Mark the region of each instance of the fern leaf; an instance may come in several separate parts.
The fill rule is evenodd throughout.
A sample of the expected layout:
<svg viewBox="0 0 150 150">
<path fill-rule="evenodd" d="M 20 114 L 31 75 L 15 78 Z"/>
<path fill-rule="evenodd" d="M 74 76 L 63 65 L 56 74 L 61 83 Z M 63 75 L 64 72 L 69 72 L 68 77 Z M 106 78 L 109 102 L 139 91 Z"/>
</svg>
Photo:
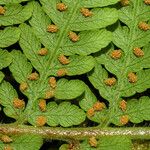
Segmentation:
<svg viewBox="0 0 150 150">
<path fill-rule="evenodd" d="M 12 61 L 11 55 L 8 53 L 8 51 L 0 49 L 0 70 L 8 66 L 9 66 Z"/>
<path fill-rule="evenodd" d="M 19 4 L 16 4 L 6 5 L 5 8 L 6 11 L 5 14 L 0 16 L 0 25 L 7 26 L 11 25 L 18 24 L 22 23 L 30 18 L 32 14 L 33 9 L 32 4 L 33 3 L 29 3 L 25 6 L 23 6 Z"/>
<path fill-rule="evenodd" d="M 20 30 L 18 28 L 12 27 L 9 27 L 5 28 L 6 29 L 0 31 L 0 47 L 2 48 L 7 47 L 15 43 L 19 40 L 20 36 Z"/>
<path fill-rule="evenodd" d="M 84 121 L 85 119 L 85 115 L 84 111 L 78 108 L 78 106 L 74 105 L 70 105 L 72 104 L 68 102 L 64 102 L 59 105 L 58 105 L 54 102 L 49 102 L 47 106 L 47 111 L 43 113 L 39 111 L 35 112 L 32 113 L 29 118 L 29 122 L 34 125 L 37 125 L 37 123 L 36 121 L 38 116 L 45 116 L 47 119 L 47 124 L 50 126 L 58 126 L 59 124 L 64 127 L 68 127 L 74 125 L 78 125 Z"/>
</svg>

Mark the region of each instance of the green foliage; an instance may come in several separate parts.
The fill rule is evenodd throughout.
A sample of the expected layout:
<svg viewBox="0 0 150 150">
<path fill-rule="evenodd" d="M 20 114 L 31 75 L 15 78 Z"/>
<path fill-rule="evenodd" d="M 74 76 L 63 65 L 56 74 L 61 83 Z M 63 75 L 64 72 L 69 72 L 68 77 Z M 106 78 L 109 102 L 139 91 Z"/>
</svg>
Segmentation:
<svg viewBox="0 0 150 150">
<path fill-rule="evenodd" d="M 18 28 L 12 27 L 8 27 L 4 29 L 5 30 L 0 31 L 0 47 L 2 48 L 7 47 L 15 43 L 19 40 L 20 36 L 20 30 Z"/>
<path fill-rule="evenodd" d="M 84 150 L 109 150 L 107 149 L 116 150 L 127 150 L 131 149 L 132 145 L 131 140 L 126 137 L 102 137 L 104 138 L 100 138 L 97 142 L 97 146 L 95 147 L 91 147 L 88 140 L 86 140 L 80 143 L 82 144 L 78 145 L 78 148 L 75 149 Z M 68 150 L 69 145 L 68 144 L 64 144 L 58 149 L 61 150 Z"/>
<path fill-rule="evenodd" d="M 45 116 L 47 119 L 47 124 L 50 126 L 58 126 L 59 124 L 64 127 L 68 127 L 74 125 L 78 125 L 84 121 L 85 119 L 85 113 L 75 105 L 71 105 L 71 103 L 67 102 L 63 102 L 59 105 L 58 105 L 54 102 L 49 102 L 46 109 L 47 111 L 43 113 L 39 111 L 35 112 L 32 113 L 29 119 L 29 122 L 34 125 L 36 125 L 36 118 L 39 116 Z"/>
<path fill-rule="evenodd" d="M 16 91 L 11 84 L 5 81 L 3 81 L 0 85 L 0 103 L 3 107 L 4 105 L 4 109 L 3 109 L 6 115 L 8 116 L 16 119 L 19 118 L 22 112 L 22 108 L 21 110 L 14 107 L 13 104 L 13 100 L 16 98 L 18 98 L 18 95 Z"/>
<path fill-rule="evenodd" d="M 33 130 L 44 129 L 40 126 L 47 126 L 46 128 L 60 129 L 72 128 L 74 125 L 77 129 L 73 136 L 78 136 L 79 129 L 83 127 L 87 127 L 87 132 L 81 132 L 78 138 L 66 138 L 68 135 L 72 136 L 72 131 L 65 132 L 65 138 L 61 139 L 69 143 L 60 146 L 60 150 L 69 150 L 71 146 L 75 149 L 84 150 L 128 150 L 132 149 L 132 142 L 130 138 L 123 135 L 115 136 L 105 136 L 101 137 L 88 128 L 102 130 L 120 126 L 131 126 L 146 121 L 150 121 L 150 98 L 147 94 L 150 87 L 150 51 L 150 7 L 147 1 L 137 0 L 124 1 L 116 0 L 53 0 L 0 0 L 0 31 L 0 113 L 9 117 L 8 120 L 0 120 L 2 124 L 10 122 L 14 126 L 32 126 Z M 23 135 L 11 135 L 12 142 L 4 142 L 1 138 L 3 130 L 0 126 L 0 149 L 7 150 L 5 146 L 11 146 L 13 150 L 24 150 L 26 149 L 39 150 L 43 143 L 43 138 L 38 136 L 22 134 Z M 96 146 L 94 146 L 88 141 L 95 133 Z M 50 138 L 58 139 L 56 133 Z M 45 135 L 49 136 L 45 130 Z M 57 134 L 62 133 L 58 131 Z"/>
<path fill-rule="evenodd" d="M 32 150 L 39 150 L 39 149 L 43 143 L 43 142 L 42 138 L 34 135 L 24 135 L 20 136 L 12 136 L 11 138 L 13 142 L 9 144 L 3 144 L 0 140 L 0 149 L 4 149 L 8 146 L 14 149 L 15 150 L 21 150 L 19 149 L 23 150 L 27 150 L 25 149 Z M 37 144 L 32 144 L 35 143 Z"/>
<path fill-rule="evenodd" d="M 7 26 L 15 24 L 19 24 L 22 23 L 30 18 L 32 14 L 33 6 L 32 8 L 32 3 L 29 3 L 25 6 L 23 6 L 19 4 L 6 5 L 5 8 L 6 11 L 4 15 L 0 16 L 0 25 Z"/>
</svg>

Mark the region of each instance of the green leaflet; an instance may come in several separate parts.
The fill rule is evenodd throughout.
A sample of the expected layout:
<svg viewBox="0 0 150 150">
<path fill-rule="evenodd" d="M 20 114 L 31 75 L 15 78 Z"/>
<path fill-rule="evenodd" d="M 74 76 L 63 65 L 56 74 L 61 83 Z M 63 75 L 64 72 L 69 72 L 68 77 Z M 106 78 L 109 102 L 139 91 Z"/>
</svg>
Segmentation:
<svg viewBox="0 0 150 150">
<path fill-rule="evenodd" d="M 36 125 L 36 120 L 38 116 L 45 116 L 47 119 L 47 124 L 50 126 L 58 126 L 59 124 L 64 127 L 68 127 L 74 125 L 78 125 L 84 121 L 86 116 L 83 110 L 79 109 L 78 106 L 74 105 L 70 105 L 72 104 L 68 102 L 62 102 L 62 103 L 58 105 L 54 102 L 49 102 L 47 106 L 47 111 L 43 113 L 39 111 L 35 112 L 33 112 L 30 116 L 28 120 L 31 124 Z"/>
<path fill-rule="evenodd" d="M 131 140 L 129 138 L 125 137 L 102 137 L 104 138 L 100 138 L 98 141 L 96 149 L 95 147 L 91 147 L 89 144 L 89 141 L 88 140 L 84 140 L 84 141 L 80 143 L 79 148 L 79 150 L 131 150 L 132 146 Z M 64 144 L 58 149 L 61 150 L 68 150 L 69 145 L 68 144 Z"/>
<path fill-rule="evenodd" d="M 18 28 L 14 27 L 7 27 L 3 30 L 0 30 L 0 47 L 5 48 L 3 47 L 7 47 L 15 43 L 19 40 L 20 36 L 20 30 Z"/>
<path fill-rule="evenodd" d="M 123 86 L 122 90 L 120 90 L 122 96 L 125 97 L 134 95 L 136 92 L 140 93 L 148 89 L 149 87 L 150 89 L 150 78 L 149 73 L 150 75 L 150 69 L 146 69 L 148 70 L 142 70 L 137 72 L 138 81 L 135 83 L 129 83 L 127 79 L 124 79 L 124 88 Z"/>
<path fill-rule="evenodd" d="M 5 8 L 6 10 L 5 14 L 0 16 L 0 25 L 6 26 L 15 24 L 19 24 L 22 23 L 30 18 L 32 14 L 33 6 L 32 8 L 32 3 L 29 3 L 25 6 L 23 6 L 19 4 L 6 5 Z"/>
<path fill-rule="evenodd" d="M 4 113 L 8 116 L 16 119 L 19 118 L 20 114 L 21 116 L 22 110 L 23 109 L 20 109 L 14 108 L 13 103 L 14 98 L 18 98 L 18 95 L 16 91 L 13 87 L 9 82 L 3 81 L 0 85 L 0 103 L 3 107 L 4 105 Z"/>
<path fill-rule="evenodd" d="M 129 28 L 133 28 L 133 26 L 138 25 L 139 22 L 142 21 L 146 21 L 150 19 L 150 7 L 148 5 L 144 5 L 146 4 L 142 1 L 141 0 L 137 1 L 132 0 L 132 4 L 131 2 L 130 5 L 126 7 L 121 8 L 120 11 L 119 15 L 119 19 L 126 24 Z M 136 13 L 134 14 L 133 12 L 135 11 Z M 136 16 L 136 20 L 135 18 Z M 140 10 L 142 11 L 139 11 Z"/>
<path fill-rule="evenodd" d="M 84 31 L 79 33 L 80 39 L 77 43 L 73 43 L 67 38 L 63 47 L 60 48 L 60 52 L 61 52 L 67 55 L 77 54 L 82 55 L 88 55 L 92 53 L 96 52 L 100 50 L 108 45 L 108 43 L 110 43 L 112 39 L 112 35 L 111 32 L 110 32 L 105 29 L 101 29 L 101 30 L 88 31 Z"/>
<path fill-rule="evenodd" d="M 0 70 L 10 65 L 10 64 L 12 60 L 11 56 L 8 52 L 8 51 L 0 49 Z"/>
<path fill-rule="evenodd" d="M 31 74 L 32 70 L 32 66 L 31 63 L 28 62 L 26 57 L 18 50 L 17 52 L 17 50 L 13 50 L 11 53 L 11 55 L 13 59 L 12 64 L 9 66 L 10 70 L 13 74 L 13 75 L 15 78 L 17 82 L 21 83 L 26 81 L 29 74 Z"/>
<path fill-rule="evenodd" d="M 119 71 L 124 68 L 122 66 L 122 65 L 126 60 L 126 56 L 127 58 L 126 52 L 122 51 L 122 57 L 120 59 L 116 60 L 111 58 L 111 52 L 115 49 L 112 47 L 107 47 L 109 48 L 105 49 L 106 53 L 98 56 L 97 58 L 96 56 L 96 61 L 97 59 L 98 63 L 105 65 L 106 69 L 117 76 L 119 78 L 123 77 L 122 76 L 121 72 Z M 132 50 L 132 53 L 130 55 L 130 63 L 128 63 L 125 69 L 128 71 L 126 72 L 135 72 L 139 71 L 144 68 L 150 68 L 150 52 L 149 50 L 150 44 L 145 45 L 142 49 L 143 53 L 144 51 L 144 56 L 140 57 L 135 56 L 135 55 Z"/>
<path fill-rule="evenodd" d="M 52 75 L 57 76 L 57 72 L 59 69 L 63 69 L 67 70 L 67 75 L 70 76 L 83 74 L 91 70 L 94 66 L 94 61 L 93 57 L 89 56 L 81 56 L 73 55 L 68 58 L 70 62 L 70 63 L 66 65 L 62 65 L 57 59 L 55 62 L 55 66 L 48 71 L 50 75 Z"/>
<path fill-rule="evenodd" d="M 93 1 L 89 0 L 85 0 L 87 1 L 82 1 L 81 4 L 83 7 L 88 7 L 86 8 L 90 7 L 88 8 L 95 7 L 102 7 L 114 4 L 120 1 L 118 0 L 106 0 L 108 1 L 103 0 L 99 1 L 100 0 L 91 0 Z M 64 2 L 69 0 L 63 0 Z"/>
<path fill-rule="evenodd" d="M 14 3 L 19 3 L 27 1 L 32 1 L 30 0 L 1 0 L 0 2 L 1 6 L 3 4 L 14 4 L 12 3 L 16 4 Z"/>
<path fill-rule="evenodd" d="M 31 62 L 35 69 L 36 69 L 41 73 L 45 68 L 45 64 L 47 64 L 47 59 L 44 58 L 46 57 L 42 57 L 38 55 L 38 52 L 41 48 L 41 44 L 37 38 L 33 33 L 31 28 L 27 25 L 26 24 L 22 24 L 20 27 L 21 31 L 21 38 L 19 42 L 20 42 L 20 45 L 23 50 L 23 51 L 26 56 Z"/>
<path fill-rule="evenodd" d="M 102 137 L 104 138 L 100 138 L 98 142 L 98 144 L 96 150 L 107 150 L 111 149 L 112 150 L 131 150 L 132 146 L 131 140 L 129 138 L 125 137 Z M 83 150 L 81 149 L 88 150 L 95 150 L 95 148 L 93 148 L 89 145 L 88 140 L 86 140 L 82 142 L 80 146 L 80 149 Z"/>
<path fill-rule="evenodd" d="M 4 77 L 4 75 L 0 70 L 0 83 L 1 83 Z"/>
<path fill-rule="evenodd" d="M 80 107 L 84 110 L 86 111 L 91 108 L 93 107 L 94 103 L 96 103 L 97 99 L 96 97 L 92 92 L 86 84 L 85 87 L 85 91 L 83 95 L 78 99 L 80 100 L 79 103 Z"/>
<path fill-rule="evenodd" d="M 102 97 L 103 97 L 109 101 L 112 101 L 112 103 L 116 92 L 117 83 L 116 82 L 115 86 L 111 87 L 112 86 L 108 86 L 104 83 L 105 79 L 109 78 L 108 77 L 108 74 L 106 70 L 104 68 L 103 69 L 101 65 L 96 62 L 95 65 L 94 71 L 93 69 L 88 75 L 90 81 L 96 89 L 98 89 Z"/>
<path fill-rule="evenodd" d="M 85 0 L 87 1 L 83 1 L 79 2 L 82 4 L 79 4 L 83 7 L 89 8 L 94 7 L 102 7 L 114 4 L 118 2 L 120 0 L 106 0 L 108 1 L 101 0 L 103 1 L 95 0 L 90 1 L 92 0 Z M 70 3 L 70 0 L 61 0 L 65 3 Z"/>
<path fill-rule="evenodd" d="M 72 80 L 68 81 L 67 79 L 61 79 L 57 82 L 57 86 L 55 90 L 55 98 L 60 99 L 68 100 L 69 99 L 73 99 L 81 95 L 84 91 L 84 85 L 82 81 L 78 80 Z"/>
<path fill-rule="evenodd" d="M 133 99 L 127 100 L 127 108 L 125 112 L 124 112 L 119 109 L 118 109 L 116 114 L 113 116 L 111 120 L 112 122 L 113 123 L 120 126 L 123 125 L 120 122 L 120 117 L 124 115 L 128 115 L 129 117 L 129 121 L 133 123 L 139 123 L 144 121 L 145 120 L 150 120 L 150 98 L 146 96 L 141 97 L 138 101 L 137 99 Z"/>
<path fill-rule="evenodd" d="M 26 149 L 31 150 L 39 150 L 43 143 L 43 139 L 40 137 L 36 135 L 22 135 L 20 136 L 13 136 L 10 138 L 14 141 L 13 142 L 9 144 L 9 146 L 13 149 L 16 150 L 28 150 Z M 5 146 L 6 147 L 8 146 L 8 145 L 8 144 L 5 144 L 0 141 L 0 149 L 3 150 Z M 37 144 L 32 144 L 35 143 Z"/>
</svg>

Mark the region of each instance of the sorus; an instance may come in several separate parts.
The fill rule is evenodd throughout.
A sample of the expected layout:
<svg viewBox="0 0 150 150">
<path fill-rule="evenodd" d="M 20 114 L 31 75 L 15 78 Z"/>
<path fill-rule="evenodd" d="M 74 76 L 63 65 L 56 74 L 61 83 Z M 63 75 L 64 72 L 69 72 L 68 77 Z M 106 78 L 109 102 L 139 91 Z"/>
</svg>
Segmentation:
<svg viewBox="0 0 150 150">
<path fill-rule="evenodd" d="M 89 143 L 91 147 L 97 147 L 97 143 L 98 145 L 96 138 L 95 137 L 91 137 L 89 140 Z"/>
<path fill-rule="evenodd" d="M 124 100 L 123 100 L 119 103 L 119 107 L 120 107 L 122 111 L 126 111 L 127 107 L 127 102 Z"/>
<path fill-rule="evenodd" d="M 40 103 L 38 104 L 41 111 L 46 111 L 46 100 L 42 99 L 38 102 Z"/>
<path fill-rule="evenodd" d="M 66 65 L 70 63 L 69 59 L 65 56 L 62 54 L 58 57 L 59 62 L 64 65 Z"/>
<path fill-rule="evenodd" d="M 4 15 L 5 11 L 4 7 L 0 6 L 0 15 Z"/>
<path fill-rule="evenodd" d="M 94 108 L 93 107 L 91 108 L 87 111 L 87 115 L 90 117 L 94 116 L 95 112 Z"/>
<path fill-rule="evenodd" d="M 102 102 L 96 102 L 93 106 L 94 110 L 96 111 L 100 111 L 105 108 L 106 108 L 105 104 Z"/>
<path fill-rule="evenodd" d="M 13 148 L 9 145 L 8 145 L 4 147 L 4 150 L 13 150 Z"/>
<path fill-rule="evenodd" d="M 58 3 L 56 7 L 57 9 L 57 10 L 61 11 L 65 11 L 67 8 L 67 6 L 63 3 Z"/>
<path fill-rule="evenodd" d="M 115 85 L 116 81 L 117 80 L 113 77 L 111 78 L 109 78 L 104 81 L 105 84 L 109 86 L 111 86 Z"/>
<path fill-rule="evenodd" d="M 68 145 L 68 149 L 66 150 L 75 150 L 75 147 L 73 143 L 71 143 Z"/>
<path fill-rule="evenodd" d="M 38 51 L 38 55 L 44 56 L 48 54 L 48 50 L 46 48 L 42 48 Z"/>
<path fill-rule="evenodd" d="M 74 32 L 70 31 L 69 33 L 69 37 L 72 42 L 77 42 L 79 40 L 79 36 Z"/>
<path fill-rule="evenodd" d="M 137 47 L 133 49 L 133 52 L 135 56 L 140 57 L 144 56 L 144 52 L 141 50 L 142 49 Z"/>
<path fill-rule="evenodd" d="M 150 25 L 145 22 L 140 22 L 138 26 L 139 28 L 140 29 L 146 31 L 150 29 Z"/>
<path fill-rule="evenodd" d="M 5 143 L 9 143 L 13 141 L 10 137 L 6 135 L 2 135 L 0 139 L 1 139 L 1 141 Z"/>
<path fill-rule="evenodd" d="M 122 51 L 120 50 L 113 50 L 110 54 L 111 58 L 116 59 L 117 59 L 121 58 L 122 54 Z"/>
<path fill-rule="evenodd" d="M 22 82 L 24 83 L 21 83 L 19 87 L 20 91 L 24 91 L 23 92 L 28 88 L 28 84 L 26 82 Z"/>
<path fill-rule="evenodd" d="M 49 83 L 52 88 L 55 88 L 57 84 L 56 79 L 55 77 L 50 77 L 49 79 Z"/>
<path fill-rule="evenodd" d="M 124 115 L 120 117 L 120 123 L 123 125 L 127 124 L 129 122 L 129 118 L 128 115 Z"/>
<path fill-rule="evenodd" d="M 53 33 L 54 33 L 58 31 L 58 27 L 55 25 L 51 25 L 53 24 L 49 25 L 48 24 L 47 31 Z"/>
<path fill-rule="evenodd" d="M 50 99 L 50 98 L 54 97 L 54 91 L 50 90 L 46 92 L 45 95 L 45 99 Z"/>
<path fill-rule="evenodd" d="M 131 72 L 129 73 L 128 74 L 128 79 L 130 83 L 133 83 L 137 82 L 137 75 L 135 73 Z"/>
<path fill-rule="evenodd" d="M 150 0 L 144 0 L 144 3 L 148 5 L 150 5 Z"/>
<path fill-rule="evenodd" d="M 37 80 L 39 78 L 39 74 L 35 72 L 31 74 L 28 76 L 29 81 L 30 80 Z"/>
<path fill-rule="evenodd" d="M 38 116 L 36 119 L 36 125 L 39 126 L 44 126 L 46 123 L 46 117 L 44 116 Z"/>
<path fill-rule="evenodd" d="M 25 107 L 25 102 L 24 101 L 17 98 L 16 97 L 13 101 L 13 106 L 18 109 L 21 109 Z"/>
<path fill-rule="evenodd" d="M 121 0 L 120 2 L 122 6 L 125 6 L 129 5 L 129 0 Z"/>
<path fill-rule="evenodd" d="M 88 17 L 92 16 L 92 13 L 89 9 L 85 8 L 81 8 L 80 12 L 81 12 L 83 16 Z"/>
<path fill-rule="evenodd" d="M 65 69 L 59 69 L 57 72 L 57 76 L 60 77 L 67 75 L 67 70 Z"/>
</svg>

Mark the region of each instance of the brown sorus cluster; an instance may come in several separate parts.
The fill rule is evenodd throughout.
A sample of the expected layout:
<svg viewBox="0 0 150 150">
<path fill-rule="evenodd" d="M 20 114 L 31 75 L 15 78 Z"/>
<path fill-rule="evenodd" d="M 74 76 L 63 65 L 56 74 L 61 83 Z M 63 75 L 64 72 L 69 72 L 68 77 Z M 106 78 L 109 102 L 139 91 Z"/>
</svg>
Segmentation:
<svg viewBox="0 0 150 150">
<path fill-rule="evenodd" d="M 50 25 L 48 25 L 47 30 L 49 32 L 54 33 L 58 31 L 58 27 L 56 25 L 52 24 Z"/>
<path fill-rule="evenodd" d="M 129 122 L 129 118 L 128 115 L 124 115 L 120 117 L 120 123 L 123 125 L 127 124 Z"/>
<path fill-rule="evenodd" d="M 57 76 L 60 77 L 67 75 L 67 71 L 64 67 L 64 69 L 59 69 L 57 72 Z"/>
<path fill-rule="evenodd" d="M 72 143 L 71 143 L 68 145 L 68 149 L 66 150 L 75 150 L 75 145 Z"/>
<path fill-rule="evenodd" d="M 129 0 L 121 0 L 120 2 L 122 6 L 125 6 L 129 5 Z"/>
<path fill-rule="evenodd" d="M 44 116 L 38 116 L 36 119 L 36 125 L 39 126 L 44 126 L 46 123 L 46 117 Z"/>
<path fill-rule="evenodd" d="M 62 54 L 58 57 L 59 62 L 64 65 L 66 65 L 70 63 L 70 61 L 67 57 Z"/>
<path fill-rule="evenodd" d="M 144 56 L 144 52 L 141 50 L 142 49 L 137 47 L 133 49 L 133 52 L 135 56 L 140 57 Z"/>
<path fill-rule="evenodd" d="M 94 116 L 95 112 L 94 108 L 93 107 L 91 108 L 87 111 L 87 115 L 90 117 Z"/>
<path fill-rule="evenodd" d="M 120 50 L 113 50 L 110 54 L 111 58 L 116 59 L 120 59 L 122 55 L 122 51 Z"/>
<path fill-rule="evenodd" d="M 49 83 L 52 88 L 55 88 L 57 84 L 56 79 L 55 77 L 50 77 L 49 79 Z"/>
<path fill-rule="evenodd" d="M 29 81 L 30 80 L 37 80 L 39 78 L 39 74 L 35 72 L 31 74 L 28 76 Z"/>
<path fill-rule="evenodd" d="M 38 55 L 44 56 L 48 54 L 48 50 L 46 48 L 42 48 L 38 51 Z"/>
<path fill-rule="evenodd" d="M 9 145 L 8 145 L 4 147 L 4 150 L 13 150 L 13 148 Z"/>
<path fill-rule="evenodd" d="M 146 31 L 150 29 L 150 25 L 145 22 L 140 22 L 138 25 L 139 29 Z"/>
<path fill-rule="evenodd" d="M 89 137 L 89 143 L 91 147 L 97 147 L 97 143 L 98 145 L 96 138 L 95 137 L 91 137 L 90 139 Z"/>
<path fill-rule="evenodd" d="M 6 135 L 2 135 L 0 139 L 1 141 L 5 143 L 9 143 L 13 141 L 10 137 Z"/>
<path fill-rule="evenodd" d="M 92 13 L 89 9 L 85 8 L 81 8 L 80 12 L 81 12 L 83 16 L 88 17 L 92 16 Z"/>
<path fill-rule="evenodd" d="M 40 103 L 38 104 L 41 111 L 44 111 L 42 112 L 46 111 L 46 100 L 42 99 L 38 102 Z"/>
<path fill-rule="evenodd" d="M 127 102 L 124 100 L 123 100 L 119 103 L 119 107 L 120 107 L 122 111 L 126 111 L 127 107 Z"/>
<path fill-rule="evenodd" d="M 111 86 L 115 85 L 116 81 L 117 80 L 113 77 L 111 78 L 109 78 L 104 81 L 105 84 L 109 86 Z"/>
<path fill-rule="evenodd" d="M 106 108 L 106 105 L 102 102 L 96 102 L 93 106 L 94 110 L 96 111 L 100 111 L 105 108 Z"/>
<path fill-rule="evenodd" d="M 13 106 L 18 109 L 21 109 L 25 107 L 25 102 L 24 101 L 17 98 L 16 97 L 13 101 Z"/>
<path fill-rule="evenodd" d="M 95 112 L 96 111 L 100 111 L 104 109 L 105 107 L 106 109 L 106 105 L 102 102 L 99 102 L 99 101 L 95 103 L 92 108 L 91 108 L 87 111 L 87 115 L 90 117 L 94 116 Z"/>
<path fill-rule="evenodd" d="M 0 6 L 0 15 L 4 15 L 5 11 L 4 7 Z"/>
<path fill-rule="evenodd" d="M 28 84 L 26 82 L 22 82 L 24 83 L 21 83 L 19 87 L 20 91 L 24 91 L 28 88 Z"/>
<path fill-rule="evenodd" d="M 131 72 L 128 74 L 128 79 L 130 83 L 134 83 L 137 82 L 137 75 L 135 73 Z"/>
<path fill-rule="evenodd" d="M 72 42 L 77 42 L 79 40 L 79 36 L 74 32 L 70 31 L 69 33 L 69 37 Z"/>
<path fill-rule="evenodd" d="M 54 97 L 54 91 L 50 90 L 46 92 L 45 95 L 45 99 L 50 99 L 50 98 Z"/>
<path fill-rule="evenodd" d="M 148 5 L 150 5 L 150 0 L 144 0 L 144 3 Z"/>
<path fill-rule="evenodd" d="M 61 11 L 65 11 L 67 8 L 67 6 L 63 3 L 58 3 L 56 6 L 57 10 Z"/>
</svg>

